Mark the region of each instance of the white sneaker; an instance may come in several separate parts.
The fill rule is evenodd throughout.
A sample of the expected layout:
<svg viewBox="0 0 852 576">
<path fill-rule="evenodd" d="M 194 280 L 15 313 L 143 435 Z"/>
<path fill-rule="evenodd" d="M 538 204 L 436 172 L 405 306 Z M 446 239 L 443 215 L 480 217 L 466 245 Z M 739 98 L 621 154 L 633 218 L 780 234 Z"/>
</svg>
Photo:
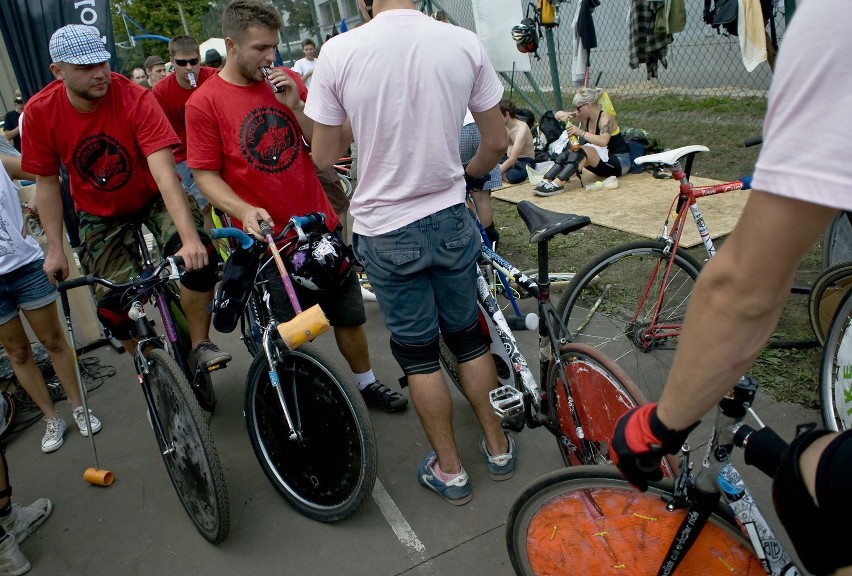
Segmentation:
<svg viewBox="0 0 852 576">
<path fill-rule="evenodd" d="M 12 504 L 12 510 L 10 514 L 5 517 L 0 517 L 0 524 L 7 533 L 14 536 L 17 543 L 21 543 L 41 525 L 45 521 L 52 511 L 52 502 L 46 498 L 40 498 L 30 505 L 25 507 L 18 504 Z"/>
<path fill-rule="evenodd" d="M 31 564 L 21 551 L 13 535 L 7 533 L 0 541 L 0 574 L 5 575 L 17 576 L 27 573 L 31 568 Z"/>
<path fill-rule="evenodd" d="M 84 436 L 88 437 L 88 424 L 84 408 L 83 406 L 79 406 L 74 409 L 73 415 L 80 432 Z M 98 418 L 93 415 L 91 410 L 89 410 L 89 418 L 91 421 L 91 425 L 93 433 L 96 434 L 101 430 L 102 425 Z"/>
<path fill-rule="evenodd" d="M 46 424 L 46 431 L 41 444 L 43 453 L 50 453 L 60 448 L 64 441 L 64 437 L 67 427 L 66 422 L 59 416 L 54 418 L 45 418 Z"/>
</svg>

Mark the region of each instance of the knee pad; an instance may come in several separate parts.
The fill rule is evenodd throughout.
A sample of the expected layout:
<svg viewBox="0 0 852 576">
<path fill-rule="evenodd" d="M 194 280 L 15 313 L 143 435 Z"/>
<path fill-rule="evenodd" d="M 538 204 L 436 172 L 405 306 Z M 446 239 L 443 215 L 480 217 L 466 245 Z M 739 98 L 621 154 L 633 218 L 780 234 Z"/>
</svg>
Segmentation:
<svg viewBox="0 0 852 576">
<path fill-rule="evenodd" d="M 127 315 L 129 308 L 122 298 L 119 292 L 110 291 L 102 298 L 97 302 L 97 316 L 102 325 L 110 331 L 114 337 L 120 340 L 128 340 L 133 336 L 134 330 L 134 325 Z"/>
<path fill-rule="evenodd" d="M 437 337 L 424 344 L 409 345 L 398 342 L 395 338 L 391 337 L 390 342 L 391 351 L 394 357 L 402 369 L 406 376 L 414 374 L 430 374 L 440 370 L 439 357 L 439 343 Z"/>
<path fill-rule="evenodd" d="M 821 430 L 801 433 L 790 445 L 773 480 L 773 500 L 778 516 L 786 530 L 802 562 L 809 572 L 819 575 L 832 573 L 839 568 L 852 564 L 852 554 L 847 546 L 848 515 L 852 512 L 852 506 L 848 501 L 848 484 L 852 475 L 852 432 L 837 438 L 825 449 L 818 464 L 816 490 L 819 507 L 815 504 L 804 482 L 799 465 L 799 457 L 813 442 L 829 432 Z"/>
<path fill-rule="evenodd" d="M 488 344 L 478 320 L 466 328 L 455 332 L 444 333 L 443 337 L 447 346 L 454 355 L 459 363 L 468 362 L 484 354 L 488 351 Z"/>
<path fill-rule="evenodd" d="M 572 162 L 565 165 L 558 173 L 557 178 L 563 181 L 566 181 L 570 179 L 570 177 L 576 173 L 578 169 L 578 165 Z"/>
<path fill-rule="evenodd" d="M 547 171 L 543 177 L 546 180 L 551 181 L 555 179 L 558 175 L 565 167 L 564 163 L 559 161 L 559 158 L 557 158 L 552 167 Z"/>
<path fill-rule="evenodd" d="M 203 269 L 185 273 L 181 278 L 181 284 L 190 290 L 198 292 L 206 292 L 213 289 L 218 281 L 218 268 L 219 256 L 211 239 L 204 232 L 199 232 L 200 238 L 207 251 L 208 257 L 208 263 Z M 165 245 L 163 252 L 165 256 L 171 256 L 178 252 L 182 246 L 180 239 L 178 234 L 174 234 Z"/>
</svg>

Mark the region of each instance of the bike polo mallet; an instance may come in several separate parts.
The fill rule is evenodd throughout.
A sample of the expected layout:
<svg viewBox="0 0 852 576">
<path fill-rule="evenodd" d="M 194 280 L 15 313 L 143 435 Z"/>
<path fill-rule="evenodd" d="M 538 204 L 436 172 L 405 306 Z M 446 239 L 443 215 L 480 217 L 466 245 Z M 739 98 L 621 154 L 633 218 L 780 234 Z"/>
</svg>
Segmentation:
<svg viewBox="0 0 852 576">
<path fill-rule="evenodd" d="M 111 485 L 115 479 L 112 472 L 100 468 L 95 443 L 87 400 L 87 394 L 79 366 L 73 330 L 67 290 L 88 284 L 87 278 L 82 277 L 77 279 L 59 283 L 60 296 L 67 330 L 70 340 L 69 344 L 73 356 L 76 376 L 82 399 L 89 432 L 88 436 L 90 441 L 95 464 L 94 468 L 90 467 L 84 471 L 83 478 L 91 484 L 105 487 Z"/>
<path fill-rule="evenodd" d="M 330 328 L 330 323 L 319 305 L 315 304 L 307 310 L 303 311 L 299 303 L 293 286 L 274 240 L 272 228 L 265 221 L 260 222 L 261 233 L 267 241 L 286 291 L 296 316 L 292 319 L 278 325 L 277 329 L 286 347 L 290 350 L 294 350 L 303 344 L 311 341 L 325 332 Z"/>
</svg>

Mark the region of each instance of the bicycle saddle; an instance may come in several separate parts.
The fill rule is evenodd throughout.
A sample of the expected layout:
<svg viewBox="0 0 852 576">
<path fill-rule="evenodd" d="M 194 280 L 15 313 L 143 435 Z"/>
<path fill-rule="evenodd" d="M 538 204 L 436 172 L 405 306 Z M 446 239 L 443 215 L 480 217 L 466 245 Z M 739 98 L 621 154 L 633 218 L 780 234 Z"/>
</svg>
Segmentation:
<svg viewBox="0 0 852 576">
<path fill-rule="evenodd" d="M 539 207 L 528 200 L 523 200 L 517 204 L 517 210 L 521 218 L 526 225 L 531 234 L 529 243 L 537 243 L 550 238 L 559 233 L 566 234 L 589 225 L 591 221 L 589 217 L 572 214 L 565 214 L 547 210 Z"/>
<path fill-rule="evenodd" d="M 677 163 L 683 157 L 689 154 L 697 152 L 708 152 L 710 148 L 700 145 L 690 145 L 654 154 L 637 157 L 634 161 L 637 165 L 650 163 L 663 164 L 671 166 Z"/>
</svg>

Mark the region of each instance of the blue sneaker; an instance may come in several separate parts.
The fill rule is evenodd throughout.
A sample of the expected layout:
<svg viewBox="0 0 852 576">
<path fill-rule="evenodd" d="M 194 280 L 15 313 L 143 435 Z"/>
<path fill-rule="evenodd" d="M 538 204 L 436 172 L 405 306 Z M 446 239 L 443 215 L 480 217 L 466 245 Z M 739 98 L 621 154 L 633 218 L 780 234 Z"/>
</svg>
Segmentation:
<svg viewBox="0 0 852 576">
<path fill-rule="evenodd" d="M 449 503 L 457 506 L 464 505 L 472 499 L 472 491 L 468 481 L 468 475 L 464 470 L 457 476 L 446 482 L 443 481 L 436 476 L 433 469 L 437 457 L 435 452 L 430 452 L 421 462 L 418 468 L 418 480 L 420 484 L 434 491 L 444 498 Z"/>
<path fill-rule="evenodd" d="M 485 444 L 484 434 L 480 435 L 480 450 L 482 453 L 490 475 L 491 479 L 497 481 L 502 481 L 510 479 L 513 475 L 516 462 L 516 452 L 514 440 L 511 435 L 506 434 L 509 446 L 508 453 L 493 456 L 489 454 Z"/>
</svg>

